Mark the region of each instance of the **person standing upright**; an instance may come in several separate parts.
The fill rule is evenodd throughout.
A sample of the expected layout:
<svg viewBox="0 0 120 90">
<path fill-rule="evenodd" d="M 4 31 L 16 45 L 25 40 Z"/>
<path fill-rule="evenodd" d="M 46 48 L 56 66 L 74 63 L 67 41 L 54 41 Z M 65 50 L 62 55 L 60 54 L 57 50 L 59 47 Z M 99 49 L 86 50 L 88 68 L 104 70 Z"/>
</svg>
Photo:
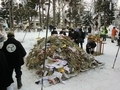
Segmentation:
<svg viewBox="0 0 120 90">
<path fill-rule="evenodd" d="M 24 63 L 24 58 L 26 54 L 26 52 L 24 48 L 20 42 L 14 38 L 14 33 L 12 32 L 8 32 L 7 36 L 8 38 L 4 43 L 3 48 L 2 49 L 5 54 L 7 61 L 9 67 L 11 72 L 11 76 L 13 73 L 14 68 L 15 70 L 17 82 L 17 86 L 19 90 L 22 86 L 21 78 L 22 74 L 21 67 Z"/>
<path fill-rule="evenodd" d="M 50 32 L 51 32 L 54 26 L 53 25 L 49 25 L 49 28 Z"/>
<path fill-rule="evenodd" d="M 107 34 L 108 32 L 106 27 L 103 27 L 101 32 L 101 36 L 104 42 L 105 41 L 106 41 Z"/>
<path fill-rule="evenodd" d="M 80 28 L 78 33 L 79 35 L 79 39 L 80 47 L 83 48 L 83 45 L 85 37 L 85 32 L 83 32 L 82 28 Z"/>
<path fill-rule="evenodd" d="M 114 26 L 111 32 L 111 42 L 114 43 L 115 37 L 118 31 L 117 31 L 115 27 Z"/>
<path fill-rule="evenodd" d="M 88 29 L 88 35 L 91 34 L 92 30 L 91 26 L 89 26 Z"/>
<path fill-rule="evenodd" d="M 79 33 L 73 29 L 71 28 L 68 34 L 68 35 L 73 42 L 76 43 L 79 47 Z"/>
</svg>

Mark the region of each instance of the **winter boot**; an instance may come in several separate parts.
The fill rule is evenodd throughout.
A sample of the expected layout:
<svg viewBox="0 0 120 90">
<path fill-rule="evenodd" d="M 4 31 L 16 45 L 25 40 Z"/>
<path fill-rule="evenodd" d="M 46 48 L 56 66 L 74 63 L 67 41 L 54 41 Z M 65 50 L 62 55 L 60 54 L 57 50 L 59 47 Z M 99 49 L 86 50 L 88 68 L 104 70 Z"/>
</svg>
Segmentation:
<svg viewBox="0 0 120 90">
<path fill-rule="evenodd" d="M 21 79 L 21 78 L 18 78 L 17 81 L 17 86 L 19 90 L 22 86 Z"/>
</svg>

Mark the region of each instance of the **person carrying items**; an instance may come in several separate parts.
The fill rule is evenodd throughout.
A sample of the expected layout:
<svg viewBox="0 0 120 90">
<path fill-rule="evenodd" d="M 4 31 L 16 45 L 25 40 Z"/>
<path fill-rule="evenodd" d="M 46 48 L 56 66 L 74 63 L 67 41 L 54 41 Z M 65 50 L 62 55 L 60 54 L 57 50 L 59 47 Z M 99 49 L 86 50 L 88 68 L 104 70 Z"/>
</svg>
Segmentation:
<svg viewBox="0 0 120 90">
<path fill-rule="evenodd" d="M 86 51 L 88 54 L 92 54 L 93 55 L 94 54 L 94 50 L 96 46 L 96 44 L 94 40 L 93 40 L 91 36 L 89 39 L 88 37 L 88 41 L 86 45 Z"/>
<path fill-rule="evenodd" d="M 11 72 L 11 77 L 13 73 L 14 68 L 15 70 L 17 82 L 17 86 L 19 90 L 22 86 L 21 78 L 22 74 L 21 67 L 24 63 L 24 58 L 26 54 L 26 52 L 24 48 L 20 42 L 14 38 L 14 33 L 12 32 L 8 32 L 7 36 L 8 38 L 4 43 L 3 47 L 2 48 L 2 49 L 5 54 L 8 65 Z"/>
</svg>

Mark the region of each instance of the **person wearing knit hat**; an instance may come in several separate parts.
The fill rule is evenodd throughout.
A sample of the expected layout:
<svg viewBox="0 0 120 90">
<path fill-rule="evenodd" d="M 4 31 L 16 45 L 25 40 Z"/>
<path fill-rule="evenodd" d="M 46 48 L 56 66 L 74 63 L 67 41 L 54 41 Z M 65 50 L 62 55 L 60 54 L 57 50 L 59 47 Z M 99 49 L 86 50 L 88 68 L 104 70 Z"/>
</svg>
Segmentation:
<svg viewBox="0 0 120 90">
<path fill-rule="evenodd" d="M 15 38 L 14 32 L 11 32 L 11 31 L 7 33 L 7 37 L 8 37 L 6 41 L 5 41 L 2 49 L 4 52 L 5 53 L 8 65 L 11 71 L 11 76 L 13 73 L 14 68 L 15 70 L 15 71 L 17 82 L 17 87 L 19 90 L 22 86 L 21 78 L 22 74 L 21 67 L 24 63 L 24 58 L 26 54 L 26 52 L 24 48 L 21 43 L 17 40 Z"/>
<path fill-rule="evenodd" d="M 11 31 L 7 33 L 7 37 L 10 38 L 14 37 L 14 32 Z"/>
<path fill-rule="evenodd" d="M 10 70 L 7 63 L 6 59 L 5 54 L 2 50 L 2 49 L 4 42 L 4 38 L 0 33 L 0 90 L 7 90 L 7 86 L 8 87 L 13 83 L 12 74 L 11 76 Z"/>
</svg>

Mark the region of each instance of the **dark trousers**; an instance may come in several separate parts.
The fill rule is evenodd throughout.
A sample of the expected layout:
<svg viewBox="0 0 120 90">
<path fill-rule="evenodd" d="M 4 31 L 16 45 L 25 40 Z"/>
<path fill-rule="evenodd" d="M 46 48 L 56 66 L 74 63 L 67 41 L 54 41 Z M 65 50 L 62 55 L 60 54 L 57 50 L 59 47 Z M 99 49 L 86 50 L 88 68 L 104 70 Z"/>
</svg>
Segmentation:
<svg viewBox="0 0 120 90">
<path fill-rule="evenodd" d="M 103 41 L 106 41 L 106 35 L 102 35 Z"/>
<path fill-rule="evenodd" d="M 13 70 L 15 70 L 16 76 L 14 76 L 18 79 L 20 79 L 22 74 L 21 67 L 20 65 L 19 67 L 17 67 L 11 68 L 11 76 L 13 74 Z"/>
</svg>

